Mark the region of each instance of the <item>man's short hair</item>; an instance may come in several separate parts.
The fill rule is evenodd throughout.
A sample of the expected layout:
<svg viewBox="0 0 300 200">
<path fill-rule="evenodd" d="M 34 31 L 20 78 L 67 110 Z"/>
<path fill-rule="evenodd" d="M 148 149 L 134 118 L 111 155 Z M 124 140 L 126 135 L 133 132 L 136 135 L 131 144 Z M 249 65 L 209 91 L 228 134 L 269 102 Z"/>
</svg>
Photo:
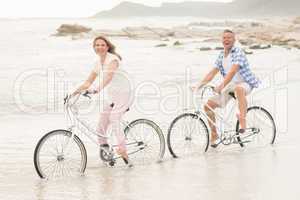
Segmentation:
<svg viewBox="0 0 300 200">
<path fill-rule="evenodd" d="M 222 32 L 225 33 L 231 33 L 235 35 L 235 34 L 232 30 L 228 29 L 226 29 Z"/>
</svg>

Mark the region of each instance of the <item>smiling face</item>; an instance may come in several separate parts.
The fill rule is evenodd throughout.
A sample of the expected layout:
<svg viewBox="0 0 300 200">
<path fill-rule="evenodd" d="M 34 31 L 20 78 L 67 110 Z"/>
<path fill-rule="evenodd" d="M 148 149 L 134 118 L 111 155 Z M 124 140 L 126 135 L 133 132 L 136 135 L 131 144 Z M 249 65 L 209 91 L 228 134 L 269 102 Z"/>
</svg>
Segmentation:
<svg viewBox="0 0 300 200">
<path fill-rule="evenodd" d="M 223 35 L 222 42 L 225 50 L 228 50 L 232 48 L 235 42 L 235 34 L 230 32 L 224 32 Z"/>
<path fill-rule="evenodd" d="M 109 48 L 106 42 L 105 41 L 101 39 L 97 39 L 94 43 L 94 49 L 96 53 L 96 54 L 101 55 L 103 55 L 107 53 L 109 49 Z"/>
</svg>

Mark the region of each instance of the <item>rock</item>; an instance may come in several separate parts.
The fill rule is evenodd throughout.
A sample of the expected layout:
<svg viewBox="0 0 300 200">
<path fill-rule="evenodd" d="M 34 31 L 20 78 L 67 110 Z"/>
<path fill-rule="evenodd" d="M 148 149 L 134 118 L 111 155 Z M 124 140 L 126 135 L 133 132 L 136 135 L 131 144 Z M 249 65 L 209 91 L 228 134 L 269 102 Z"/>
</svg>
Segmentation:
<svg viewBox="0 0 300 200">
<path fill-rule="evenodd" d="M 261 42 L 261 43 L 266 42 L 268 43 L 271 42 L 271 38 L 273 37 L 273 33 L 272 35 L 271 30 L 265 30 L 265 32 L 263 32 L 257 33 L 257 34 L 255 38 L 257 40 Z"/>
<path fill-rule="evenodd" d="M 73 35 L 71 37 L 72 40 L 77 40 L 82 39 L 86 36 L 84 34 L 80 33 L 79 34 Z"/>
<path fill-rule="evenodd" d="M 110 30 L 100 29 L 96 29 L 98 30 L 94 30 L 89 33 L 93 36 L 91 37 L 96 37 L 100 35 L 106 36 L 109 37 L 129 37 L 127 36 L 129 35 L 121 30 Z"/>
<path fill-rule="evenodd" d="M 154 47 L 166 47 L 168 45 L 166 44 L 159 44 Z"/>
<path fill-rule="evenodd" d="M 251 50 L 258 49 L 266 49 L 271 48 L 271 45 L 269 44 L 254 44 L 250 46 L 249 49 L 253 49 Z"/>
<path fill-rule="evenodd" d="M 297 41 L 296 40 L 292 38 L 286 38 L 283 36 L 279 36 L 281 37 L 277 37 L 272 39 L 272 43 L 276 45 L 285 46 L 289 44 L 287 43 L 293 42 Z"/>
<path fill-rule="evenodd" d="M 262 26 L 262 24 L 257 22 L 251 22 L 250 25 L 252 27 L 258 27 Z"/>
<path fill-rule="evenodd" d="M 259 49 L 268 49 L 272 47 L 270 44 L 264 44 L 260 45 L 261 48 Z"/>
<path fill-rule="evenodd" d="M 184 44 L 178 41 L 177 41 L 173 43 L 173 46 L 180 46 Z"/>
<path fill-rule="evenodd" d="M 260 49 L 260 44 L 254 44 L 250 46 L 249 45 L 249 49 Z"/>
<path fill-rule="evenodd" d="M 253 44 L 255 41 L 253 39 L 249 38 L 242 38 L 244 39 L 239 39 L 240 44 L 245 45 L 243 46 L 248 46 Z"/>
<path fill-rule="evenodd" d="M 215 47 L 215 50 L 224 50 L 224 47 Z"/>
<path fill-rule="evenodd" d="M 208 27 L 212 26 L 213 24 L 213 22 L 192 22 L 188 24 L 189 27 L 193 26 Z"/>
<path fill-rule="evenodd" d="M 298 17 L 296 17 L 293 21 L 294 24 L 300 24 L 300 16 Z"/>
<path fill-rule="evenodd" d="M 210 47 L 202 47 L 198 49 L 201 51 L 209 51 L 213 49 Z"/>
<path fill-rule="evenodd" d="M 191 23 L 187 25 L 183 25 L 172 27 L 152 27 L 148 26 L 128 27 L 121 29 L 103 29 L 97 30 L 75 24 L 62 24 L 57 30 L 56 36 L 65 36 L 70 35 L 73 39 L 88 38 L 92 38 L 99 35 L 103 35 L 109 37 L 122 37 L 134 39 L 147 39 L 160 41 L 162 43 L 166 43 L 156 46 L 172 46 L 178 46 L 186 44 L 188 42 L 183 42 L 183 39 L 198 39 L 202 42 L 207 42 L 207 46 L 211 46 L 210 43 L 215 43 L 219 44 L 221 39 L 220 35 L 222 32 L 219 27 L 230 27 L 234 29 L 238 36 L 240 45 L 249 46 L 253 49 L 263 49 L 270 48 L 270 45 L 260 45 L 263 44 L 267 44 L 287 46 L 292 47 L 296 41 L 300 41 L 300 16 L 293 21 L 291 19 L 277 22 L 269 21 L 243 21 L 239 22 L 235 21 L 201 22 L 195 23 Z M 201 48 L 201 51 L 206 51 L 215 49 L 215 45 L 212 48 L 208 47 Z M 216 50 L 220 50 L 222 48 L 216 48 Z M 204 28 L 206 27 L 212 27 L 210 28 Z M 254 44 L 260 44 L 258 46 Z M 175 41 L 171 43 L 170 41 Z"/>
<path fill-rule="evenodd" d="M 169 32 L 165 35 L 169 37 L 174 37 L 175 36 L 175 32 L 171 31 L 172 32 Z"/>
<path fill-rule="evenodd" d="M 146 26 L 143 26 L 139 27 L 126 27 L 121 30 L 126 34 L 127 34 L 127 37 L 137 39 L 156 39 L 160 40 L 163 38 L 173 37 L 175 33 L 171 30 L 166 28 L 160 28 L 158 27 L 154 28 Z"/>
<path fill-rule="evenodd" d="M 295 48 L 300 49 L 300 41 L 296 41 L 292 42 L 290 42 L 289 41 L 288 46 L 291 47 Z"/>
<path fill-rule="evenodd" d="M 57 34 L 56 32 L 55 36 L 62 36 L 73 35 L 83 33 L 87 33 L 91 31 L 92 29 L 90 28 L 75 24 L 71 25 L 69 24 L 62 24 L 57 30 Z"/>
<path fill-rule="evenodd" d="M 241 29 L 246 28 L 246 26 L 242 24 L 240 24 L 235 27 Z"/>
<path fill-rule="evenodd" d="M 248 49 L 244 49 L 242 50 L 246 53 L 245 54 L 249 55 L 253 54 L 253 51 L 252 51 Z"/>
<path fill-rule="evenodd" d="M 203 42 L 220 42 L 220 39 L 218 38 L 210 38 L 203 40 Z"/>
<path fill-rule="evenodd" d="M 146 26 L 142 27 L 146 30 L 147 30 L 153 34 L 159 36 L 157 37 L 164 38 L 173 37 L 175 33 L 173 33 L 175 32 L 171 30 L 166 28 L 157 28 L 159 27 L 154 28 Z"/>
<path fill-rule="evenodd" d="M 158 39 L 159 37 L 159 36 L 146 29 L 143 27 L 126 27 L 121 30 L 126 34 L 128 38 L 139 39 L 139 38 L 144 39 L 149 38 L 154 39 Z"/>
<path fill-rule="evenodd" d="M 170 41 L 170 39 L 168 38 L 162 38 L 161 41 Z"/>
</svg>

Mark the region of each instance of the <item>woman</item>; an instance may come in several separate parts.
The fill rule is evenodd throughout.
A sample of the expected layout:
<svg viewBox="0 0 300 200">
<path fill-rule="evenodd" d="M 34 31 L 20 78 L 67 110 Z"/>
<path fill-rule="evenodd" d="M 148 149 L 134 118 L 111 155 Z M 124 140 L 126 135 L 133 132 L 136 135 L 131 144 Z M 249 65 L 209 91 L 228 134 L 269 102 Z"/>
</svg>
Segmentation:
<svg viewBox="0 0 300 200">
<path fill-rule="evenodd" d="M 96 37 L 93 42 L 93 47 L 98 57 L 96 62 L 94 68 L 89 75 L 87 80 L 72 94 L 72 96 L 90 88 L 90 87 L 97 77 L 99 75 L 99 85 L 96 90 L 89 90 L 90 92 L 95 93 L 102 91 L 107 94 L 108 100 L 100 99 L 103 100 L 103 111 L 100 112 L 100 115 L 97 130 L 100 134 L 105 135 L 108 127 L 111 124 L 113 131 L 116 135 L 118 143 L 117 153 L 122 156 L 126 164 L 133 166 L 129 161 L 127 152 L 126 148 L 124 131 L 121 126 L 121 118 L 128 109 L 131 103 L 130 98 L 130 86 L 127 73 L 124 70 L 120 69 L 121 60 L 121 56 L 115 52 L 115 47 L 109 40 L 102 36 Z M 99 142 L 101 147 L 105 148 L 109 148 L 106 139 L 100 137 Z"/>
</svg>

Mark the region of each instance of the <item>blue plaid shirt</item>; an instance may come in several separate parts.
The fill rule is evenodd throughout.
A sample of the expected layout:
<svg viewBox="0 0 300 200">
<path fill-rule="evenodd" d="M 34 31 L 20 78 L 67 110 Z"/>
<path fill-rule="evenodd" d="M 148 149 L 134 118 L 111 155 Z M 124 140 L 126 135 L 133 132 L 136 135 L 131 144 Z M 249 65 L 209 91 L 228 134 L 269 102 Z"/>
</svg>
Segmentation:
<svg viewBox="0 0 300 200">
<path fill-rule="evenodd" d="M 250 67 L 248 61 L 244 52 L 241 48 L 237 47 L 233 47 L 230 51 L 230 54 L 229 54 L 232 65 L 236 64 L 239 65 L 239 70 L 238 72 L 244 80 L 246 82 L 253 88 L 257 88 L 261 82 L 260 81 L 259 79 L 255 77 L 255 75 L 251 72 Z M 224 51 L 221 51 L 215 63 L 215 67 L 219 69 L 223 77 L 227 76 L 226 75 L 223 65 Z"/>
</svg>

